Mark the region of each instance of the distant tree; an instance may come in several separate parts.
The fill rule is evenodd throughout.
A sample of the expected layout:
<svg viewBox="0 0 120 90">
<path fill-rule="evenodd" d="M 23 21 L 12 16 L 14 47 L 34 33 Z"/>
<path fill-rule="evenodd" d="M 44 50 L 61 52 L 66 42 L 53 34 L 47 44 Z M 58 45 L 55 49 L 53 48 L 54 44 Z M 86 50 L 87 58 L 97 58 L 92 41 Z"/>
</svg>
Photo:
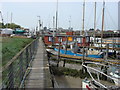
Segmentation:
<svg viewBox="0 0 120 90">
<path fill-rule="evenodd" d="M 4 26 L 5 28 L 4 23 L 0 23 L 0 28 L 4 28 Z"/>
<path fill-rule="evenodd" d="M 6 23 L 5 26 L 5 28 L 9 28 L 13 29 L 17 28 L 21 28 L 21 26 L 14 23 Z"/>
</svg>

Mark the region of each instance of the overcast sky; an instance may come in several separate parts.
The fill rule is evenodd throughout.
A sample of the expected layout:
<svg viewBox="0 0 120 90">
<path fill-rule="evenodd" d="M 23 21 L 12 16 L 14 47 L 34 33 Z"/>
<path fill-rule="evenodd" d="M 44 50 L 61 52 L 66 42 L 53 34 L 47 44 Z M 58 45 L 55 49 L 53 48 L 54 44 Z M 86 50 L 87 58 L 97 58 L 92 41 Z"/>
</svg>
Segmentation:
<svg viewBox="0 0 120 90">
<path fill-rule="evenodd" d="M 119 0 L 118 9 L 118 28 L 120 31 L 120 2 Z"/>
<path fill-rule="evenodd" d="M 41 20 L 42 20 L 44 24 L 43 25 L 48 27 L 52 27 L 52 19 L 54 15 L 55 17 L 56 6 L 56 2 L 3 2 L 1 3 L 2 7 L 1 9 L 3 16 L 4 22 L 10 22 L 10 16 L 12 11 L 13 17 L 13 22 L 27 28 L 33 28 L 36 26 L 37 26 L 38 21 L 38 17 L 36 16 L 41 16 Z M 70 17 L 71 15 L 71 26 L 76 30 L 80 30 L 82 27 L 82 6 L 83 2 L 59 2 L 58 9 L 58 27 L 68 28 L 69 27 L 69 23 Z M 114 30 L 118 29 L 118 2 L 106 2 L 105 13 L 105 30 L 111 29 Z M 89 29 L 94 27 L 94 2 L 86 2 L 85 13 L 85 29 Z M 101 26 L 102 18 L 101 20 L 102 14 L 102 2 L 98 2 L 97 5 L 97 28 L 101 29 L 102 24 Z M 7 17 L 7 12 L 8 14 L 8 20 Z"/>
</svg>

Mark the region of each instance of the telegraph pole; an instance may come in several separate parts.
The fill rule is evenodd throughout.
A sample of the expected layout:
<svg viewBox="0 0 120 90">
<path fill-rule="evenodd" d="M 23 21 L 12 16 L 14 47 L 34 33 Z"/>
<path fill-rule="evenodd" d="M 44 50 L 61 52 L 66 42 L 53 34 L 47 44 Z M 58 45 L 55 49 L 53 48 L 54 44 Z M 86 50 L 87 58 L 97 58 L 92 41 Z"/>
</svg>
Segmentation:
<svg viewBox="0 0 120 90">
<path fill-rule="evenodd" d="M 38 21 L 38 34 L 40 34 L 40 30 L 42 29 L 40 29 L 41 25 L 40 16 L 36 16 L 39 18 Z"/>
</svg>

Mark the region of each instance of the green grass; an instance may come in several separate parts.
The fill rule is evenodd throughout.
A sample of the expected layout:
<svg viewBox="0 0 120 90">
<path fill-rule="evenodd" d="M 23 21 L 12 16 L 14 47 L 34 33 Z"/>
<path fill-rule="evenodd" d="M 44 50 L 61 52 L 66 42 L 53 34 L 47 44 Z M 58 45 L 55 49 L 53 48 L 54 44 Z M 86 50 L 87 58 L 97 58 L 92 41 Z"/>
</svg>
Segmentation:
<svg viewBox="0 0 120 90">
<path fill-rule="evenodd" d="M 2 38 L 2 66 L 3 66 L 10 60 L 23 48 L 33 40 L 34 39 L 20 38 L 15 38 L 6 37 Z"/>
</svg>

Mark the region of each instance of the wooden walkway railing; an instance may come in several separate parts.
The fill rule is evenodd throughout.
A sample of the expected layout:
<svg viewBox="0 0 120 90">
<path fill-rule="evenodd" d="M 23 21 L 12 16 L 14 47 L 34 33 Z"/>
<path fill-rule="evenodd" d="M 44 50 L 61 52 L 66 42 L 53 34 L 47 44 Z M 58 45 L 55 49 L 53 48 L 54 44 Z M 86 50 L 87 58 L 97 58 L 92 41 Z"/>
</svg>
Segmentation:
<svg viewBox="0 0 120 90">
<path fill-rule="evenodd" d="M 36 39 L 29 44 L 18 53 L 17 52 L 16 56 L 13 57 L 6 65 L 2 67 L 2 88 L 19 88 L 21 84 L 22 80 L 23 82 L 24 75 L 30 63 L 34 58 L 37 48 L 38 42 L 38 38 Z"/>
</svg>

